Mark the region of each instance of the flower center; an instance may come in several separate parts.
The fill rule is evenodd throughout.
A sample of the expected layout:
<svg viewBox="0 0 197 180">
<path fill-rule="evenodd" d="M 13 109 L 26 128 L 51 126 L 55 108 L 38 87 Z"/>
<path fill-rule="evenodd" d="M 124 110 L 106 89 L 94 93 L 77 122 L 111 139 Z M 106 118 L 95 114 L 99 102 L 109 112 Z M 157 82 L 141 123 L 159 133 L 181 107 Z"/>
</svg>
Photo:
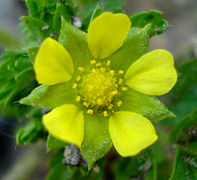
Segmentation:
<svg viewBox="0 0 197 180">
<path fill-rule="evenodd" d="M 84 69 L 83 67 L 79 67 L 78 70 L 79 70 L 79 74 L 76 78 L 76 83 L 73 84 L 73 88 L 77 90 L 77 94 L 76 101 L 80 103 L 85 107 L 87 114 L 92 114 L 97 113 L 102 114 L 106 118 L 109 114 L 114 112 L 114 108 L 116 107 L 120 107 L 122 104 L 122 100 L 121 102 L 120 95 L 121 91 L 126 91 L 127 87 L 122 86 L 123 81 L 122 78 L 124 71 L 120 70 L 116 73 L 115 71 L 110 69 L 110 61 L 108 61 L 102 64 L 101 63 L 97 63 L 95 62 L 97 61 L 94 60 L 90 61 L 91 67 L 92 68 Z"/>
<path fill-rule="evenodd" d="M 107 106 L 109 106 L 113 99 L 113 98 L 117 93 L 117 85 L 116 83 L 117 81 L 113 74 L 109 72 L 108 71 L 107 73 L 105 68 L 101 68 L 99 69 L 92 69 L 92 72 L 91 72 L 86 75 L 84 75 L 82 81 L 80 85 L 80 94 L 84 99 L 90 106 L 99 108 Z"/>
</svg>

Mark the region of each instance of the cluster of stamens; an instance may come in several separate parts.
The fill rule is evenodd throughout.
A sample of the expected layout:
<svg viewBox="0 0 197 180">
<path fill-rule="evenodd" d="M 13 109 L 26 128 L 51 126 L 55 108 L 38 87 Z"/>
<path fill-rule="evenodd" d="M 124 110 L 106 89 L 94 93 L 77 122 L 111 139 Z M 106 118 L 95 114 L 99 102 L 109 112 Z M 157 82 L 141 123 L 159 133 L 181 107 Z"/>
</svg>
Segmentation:
<svg viewBox="0 0 197 180">
<path fill-rule="evenodd" d="M 97 63 L 96 60 L 90 60 L 91 68 L 86 70 L 82 67 L 79 67 L 78 69 L 80 73 L 79 74 L 76 78 L 76 81 L 74 82 L 72 87 L 77 90 L 76 102 L 80 103 L 85 107 L 87 115 L 88 114 L 92 114 L 97 113 L 101 114 L 105 117 L 106 117 L 111 113 L 113 113 L 115 107 L 120 107 L 123 103 L 120 98 L 120 92 L 123 91 L 127 91 L 127 87 L 123 85 L 123 80 L 122 78 L 124 74 L 124 70 L 119 70 L 118 72 L 114 72 L 116 71 L 110 69 L 110 67 L 111 61 L 108 61 L 102 64 L 101 62 Z"/>
</svg>

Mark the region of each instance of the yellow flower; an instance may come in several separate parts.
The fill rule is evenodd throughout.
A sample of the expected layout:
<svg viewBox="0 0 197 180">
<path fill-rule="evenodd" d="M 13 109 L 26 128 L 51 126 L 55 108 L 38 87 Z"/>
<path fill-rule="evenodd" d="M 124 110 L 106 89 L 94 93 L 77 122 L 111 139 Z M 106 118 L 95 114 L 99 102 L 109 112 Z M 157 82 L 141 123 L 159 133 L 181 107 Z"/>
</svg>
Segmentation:
<svg viewBox="0 0 197 180">
<path fill-rule="evenodd" d="M 108 123 L 110 136 L 114 146 L 119 154 L 126 157 L 135 155 L 145 148 L 149 146 L 157 140 L 157 136 L 154 127 L 148 119 L 141 115 L 135 112 L 125 111 L 117 109 L 125 104 L 122 98 L 122 94 L 130 88 L 143 94 L 150 95 L 162 95 L 168 92 L 175 85 L 177 78 L 177 74 L 174 65 L 173 57 L 168 51 L 159 49 L 150 52 L 142 56 L 131 65 L 125 73 L 122 69 L 112 69 L 109 57 L 115 52 L 122 47 L 130 29 L 131 23 L 129 17 L 124 14 L 114 14 L 107 12 L 94 19 L 88 29 L 87 37 L 88 45 L 92 58 L 88 65 L 82 67 L 74 64 L 72 58 L 66 49 L 56 41 L 50 38 L 46 39 L 41 46 L 37 55 L 34 66 L 37 81 L 41 84 L 49 85 L 53 85 L 73 80 L 72 88 L 76 95 L 75 100 L 76 104 L 65 104 L 57 107 L 43 117 L 43 124 L 50 134 L 62 141 L 72 143 L 80 147 L 84 139 L 84 115 L 92 116 L 96 114 L 96 117 L 101 119 L 100 124 L 104 118 L 108 118 Z M 124 59 L 119 60 L 124 62 Z"/>
</svg>

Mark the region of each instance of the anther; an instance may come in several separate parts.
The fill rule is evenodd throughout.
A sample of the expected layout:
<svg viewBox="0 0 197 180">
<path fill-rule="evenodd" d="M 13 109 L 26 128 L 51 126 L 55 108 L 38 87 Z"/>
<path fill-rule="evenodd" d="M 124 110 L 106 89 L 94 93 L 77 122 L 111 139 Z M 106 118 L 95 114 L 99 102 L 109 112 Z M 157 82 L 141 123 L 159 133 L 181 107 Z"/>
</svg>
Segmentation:
<svg viewBox="0 0 197 180">
<path fill-rule="evenodd" d="M 118 94 L 118 91 L 116 90 L 111 92 L 113 96 L 114 95 Z"/>
<path fill-rule="evenodd" d="M 119 108 L 122 104 L 122 101 L 121 100 L 116 103 Z"/>
<path fill-rule="evenodd" d="M 93 110 L 92 109 L 88 109 L 87 112 L 87 114 L 91 114 L 92 115 L 93 114 Z"/>
<path fill-rule="evenodd" d="M 118 84 L 122 84 L 123 80 L 120 78 L 118 82 Z"/>
<path fill-rule="evenodd" d="M 82 67 L 78 67 L 78 70 L 82 72 L 84 71 L 84 68 Z"/>
<path fill-rule="evenodd" d="M 77 82 L 81 80 L 81 76 L 77 76 L 76 79 Z"/>
<path fill-rule="evenodd" d="M 128 89 L 128 87 L 122 87 L 122 91 L 127 91 Z"/>
<path fill-rule="evenodd" d="M 77 84 L 75 82 L 72 86 L 73 89 L 77 88 Z"/>
<path fill-rule="evenodd" d="M 124 74 L 124 71 L 123 70 L 119 70 L 119 74 Z"/>
<path fill-rule="evenodd" d="M 107 111 L 103 111 L 103 116 L 106 117 L 108 116 L 108 112 Z"/>
<path fill-rule="evenodd" d="M 87 107 L 90 105 L 86 102 L 83 102 L 83 104 L 86 108 Z"/>
<path fill-rule="evenodd" d="M 115 72 L 116 71 L 112 70 L 110 72 L 111 76 L 114 76 Z"/>
<path fill-rule="evenodd" d="M 110 110 L 113 108 L 113 104 L 110 104 L 108 107 L 109 111 Z"/>
<path fill-rule="evenodd" d="M 98 63 L 97 62 L 96 67 L 100 67 L 101 65 L 101 63 Z"/>
<path fill-rule="evenodd" d="M 96 64 L 96 60 L 91 60 L 90 63 L 92 64 Z"/>
<path fill-rule="evenodd" d="M 80 102 L 81 98 L 82 97 L 78 96 L 76 98 L 76 102 Z"/>
<path fill-rule="evenodd" d="M 106 64 L 108 66 L 110 66 L 111 62 L 109 59 Z"/>
</svg>

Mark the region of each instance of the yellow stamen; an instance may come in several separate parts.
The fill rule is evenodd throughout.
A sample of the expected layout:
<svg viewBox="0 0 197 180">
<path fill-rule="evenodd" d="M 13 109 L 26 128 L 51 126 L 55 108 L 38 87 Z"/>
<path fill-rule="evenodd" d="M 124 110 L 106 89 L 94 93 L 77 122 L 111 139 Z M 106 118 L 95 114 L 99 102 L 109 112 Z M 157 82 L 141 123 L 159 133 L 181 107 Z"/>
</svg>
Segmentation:
<svg viewBox="0 0 197 180">
<path fill-rule="evenodd" d="M 90 63 L 92 64 L 96 64 L 96 60 L 91 60 Z"/>
<path fill-rule="evenodd" d="M 100 67 L 101 65 L 101 63 L 98 63 L 97 62 L 96 67 Z"/>
<path fill-rule="evenodd" d="M 118 91 L 116 90 L 114 91 L 112 91 L 112 95 L 114 95 L 118 94 Z"/>
<path fill-rule="evenodd" d="M 93 114 L 93 110 L 92 109 L 88 109 L 87 112 L 87 114 Z"/>
<path fill-rule="evenodd" d="M 110 72 L 111 76 L 114 76 L 115 72 L 116 71 L 112 70 Z"/>
<path fill-rule="evenodd" d="M 109 59 L 106 64 L 108 66 L 110 66 L 111 62 Z"/>
<path fill-rule="evenodd" d="M 96 71 L 96 69 L 94 68 L 91 70 L 94 74 Z"/>
<path fill-rule="evenodd" d="M 124 71 L 123 70 L 119 70 L 119 74 L 124 74 Z"/>
<path fill-rule="evenodd" d="M 113 104 L 110 104 L 108 107 L 109 110 L 111 110 L 113 106 Z"/>
<path fill-rule="evenodd" d="M 78 96 L 76 98 L 76 102 L 80 102 L 81 98 L 82 97 Z"/>
<path fill-rule="evenodd" d="M 86 102 L 83 102 L 83 104 L 86 108 L 87 107 L 90 105 Z"/>
<path fill-rule="evenodd" d="M 73 89 L 77 88 L 77 84 L 75 82 L 72 86 Z"/>
<path fill-rule="evenodd" d="M 78 70 L 82 72 L 84 71 L 84 68 L 82 67 L 78 67 Z"/>
<path fill-rule="evenodd" d="M 108 112 L 107 111 L 103 111 L 103 116 L 106 117 L 108 116 Z"/>
<path fill-rule="evenodd" d="M 117 102 L 117 106 L 120 107 L 122 105 L 122 101 L 121 100 Z"/>
<path fill-rule="evenodd" d="M 122 84 L 123 80 L 120 78 L 118 82 L 118 84 Z"/>
<path fill-rule="evenodd" d="M 81 76 L 77 76 L 76 79 L 77 82 L 81 80 Z"/>
<path fill-rule="evenodd" d="M 122 87 L 122 91 L 127 91 L 128 89 L 128 87 Z"/>
</svg>

